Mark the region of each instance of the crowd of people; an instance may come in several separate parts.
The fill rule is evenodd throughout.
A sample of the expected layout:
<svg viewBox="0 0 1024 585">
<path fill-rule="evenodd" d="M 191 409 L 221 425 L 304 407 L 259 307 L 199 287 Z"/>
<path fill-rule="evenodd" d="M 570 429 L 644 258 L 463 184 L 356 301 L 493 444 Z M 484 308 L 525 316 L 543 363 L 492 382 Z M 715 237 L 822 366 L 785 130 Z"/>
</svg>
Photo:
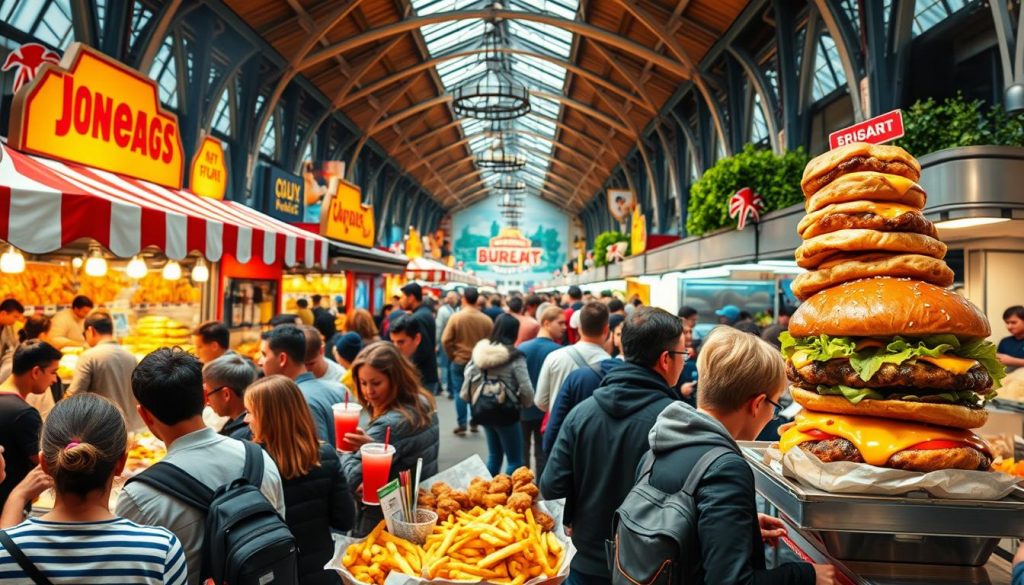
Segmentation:
<svg viewBox="0 0 1024 585">
<path fill-rule="evenodd" d="M 164 461 L 213 494 L 263 462 L 255 486 L 295 536 L 299 583 L 340 583 L 336 573 L 322 569 L 333 553 L 332 533 L 368 534 L 383 517 L 379 506 L 363 503 L 363 464 L 360 446 L 387 441 L 395 450 L 389 480 L 421 461 L 423 478 L 437 474 L 441 437 L 438 410 L 445 395 L 455 415 L 454 440 L 482 430 L 487 440 L 487 468 L 493 476 L 532 463 L 544 499 L 566 498 L 563 522 L 577 549 L 567 581 L 572 585 L 611 583 L 607 547 L 613 515 L 636 482 L 635 471 L 647 463 L 651 485 L 666 493 L 680 492 L 701 457 L 714 447 L 726 450 L 698 479 L 695 549 L 683 555 L 695 559 L 694 583 L 834 583 L 832 567 L 792 562 L 766 569 L 764 545 L 786 534 L 782 522 L 756 512 L 753 476 L 735 441 L 755 439 L 780 413 L 787 384 L 778 342 L 793 310 L 786 306 L 763 332 L 741 308 L 729 304 L 716 311 L 719 325 L 698 339 L 699 312 L 686 306 L 675 314 L 603 293 L 598 298 L 574 286 L 564 294 L 486 295 L 470 287 L 434 298 L 412 282 L 376 318 L 362 308 L 346 312 L 341 332 L 333 312 L 301 299 L 296 314 L 277 315 L 262 336 L 257 363 L 231 350 L 230 330 L 220 321 L 204 322 L 193 331 L 194 355 L 173 347 L 156 350 L 138 362 L 114 340 L 113 319 L 82 296 L 57 317 L 28 316 L 17 300 L 0 301 L 0 582 L 19 583 L 22 574 L 64 575 L 74 582 L 201 583 L 209 574 L 207 511 L 182 498 L 175 483 L 162 483 L 168 467 L 160 463 L 128 480 L 109 511 L 113 480 L 125 467 L 129 431 L 147 429 L 168 447 Z M 1011 307 L 1003 317 L 1011 334 L 999 346 L 999 358 L 1009 366 L 1024 366 L 1024 307 Z M 336 437 L 333 407 L 351 400 L 368 415 L 356 430 Z M 61 346 L 86 345 L 67 393 L 56 378 Z M 53 509 L 38 518 L 28 517 L 33 501 L 48 488 L 55 492 Z M 209 425 L 209 410 L 220 418 L 216 430 Z M 19 338 L 12 325 L 23 320 Z"/>
</svg>

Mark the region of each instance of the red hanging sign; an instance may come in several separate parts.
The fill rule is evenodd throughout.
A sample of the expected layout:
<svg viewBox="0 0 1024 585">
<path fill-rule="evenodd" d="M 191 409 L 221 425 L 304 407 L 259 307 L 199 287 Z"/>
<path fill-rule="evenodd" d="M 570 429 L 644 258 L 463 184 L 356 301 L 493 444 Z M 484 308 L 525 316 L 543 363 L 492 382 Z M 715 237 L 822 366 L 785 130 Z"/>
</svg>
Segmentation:
<svg viewBox="0 0 1024 585">
<path fill-rule="evenodd" d="M 904 136 L 904 128 L 901 110 L 897 109 L 830 134 L 829 139 L 830 149 L 835 149 L 842 146 L 856 142 L 863 142 L 875 144 L 880 144 L 894 140 Z"/>
</svg>

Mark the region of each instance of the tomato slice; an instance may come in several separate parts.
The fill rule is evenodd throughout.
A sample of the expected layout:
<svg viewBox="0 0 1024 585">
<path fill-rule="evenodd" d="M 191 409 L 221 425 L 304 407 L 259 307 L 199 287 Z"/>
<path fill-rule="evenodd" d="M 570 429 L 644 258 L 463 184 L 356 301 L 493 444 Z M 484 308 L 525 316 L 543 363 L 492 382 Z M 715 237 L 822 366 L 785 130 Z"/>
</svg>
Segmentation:
<svg viewBox="0 0 1024 585">
<path fill-rule="evenodd" d="M 833 439 L 837 437 L 836 435 L 829 434 L 819 430 L 815 429 L 809 429 L 811 430 L 801 431 L 805 434 L 817 440 L 828 440 Z"/>
<path fill-rule="evenodd" d="M 932 450 L 939 449 L 956 448 L 965 446 L 965 443 L 949 440 L 930 440 L 915 445 L 909 448 L 915 450 Z"/>
</svg>

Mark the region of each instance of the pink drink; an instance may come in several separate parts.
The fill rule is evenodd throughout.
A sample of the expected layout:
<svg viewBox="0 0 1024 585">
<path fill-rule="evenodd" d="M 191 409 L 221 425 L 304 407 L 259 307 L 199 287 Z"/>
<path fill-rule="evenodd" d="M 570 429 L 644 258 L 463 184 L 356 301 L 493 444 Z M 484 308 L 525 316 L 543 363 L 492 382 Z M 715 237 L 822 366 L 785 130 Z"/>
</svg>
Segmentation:
<svg viewBox="0 0 1024 585">
<path fill-rule="evenodd" d="M 395 449 L 393 445 L 386 446 L 382 443 L 371 443 L 363 445 L 360 449 L 362 458 L 363 490 L 362 503 L 375 505 L 379 504 L 377 490 L 385 485 L 388 481 L 390 469 Z"/>
<path fill-rule="evenodd" d="M 343 452 L 355 452 L 356 446 L 351 444 L 344 440 L 345 433 L 354 433 L 358 427 L 359 419 L 362 409 L 361 405 L 353 403 L 341 403 L 332 405 L 336 437 L 336 445 L 337 449 Z"/>
</svg>

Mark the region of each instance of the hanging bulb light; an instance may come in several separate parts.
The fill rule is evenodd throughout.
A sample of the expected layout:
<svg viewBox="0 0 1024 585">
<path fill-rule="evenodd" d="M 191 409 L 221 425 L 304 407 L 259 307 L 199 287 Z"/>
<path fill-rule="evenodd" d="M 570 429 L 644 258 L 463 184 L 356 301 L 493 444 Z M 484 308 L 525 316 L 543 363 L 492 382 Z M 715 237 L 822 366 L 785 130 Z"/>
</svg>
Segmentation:
<svg viewBox="0 0 1024 585">
<path fill-rule="evenodd" d="M 25 269 L 25 260 L 21 252 L 12 246 L 9 246 L 8 250 L 0 256 L 0 272 L 14 274 L 23 272 Z"/>
<path fill-rule="evenodd" d="M 90 253 L 84 265 L 85 273 L 90 276 L 97 277 L 105 276 L 107 272 L 107 262 L 103 257 L 98 247 L 91 247 Z"/>
<path fill-rule="evenodd" d="M 325 287 L 329 287 L 331 282 L 331 276 L 328 274 L 324 274 L 322 277 L 322 285 Z"/>
<path fill-rule="evenodd" d="M 148 268 L 143 258 L 135 254 L 126 266 L 126 273 L 128 277 L 137 280 L 144 278 L 148 272 Z"/>
<path fill-rule="evenodd" d="M 162 271 L 162 277 L 166 280 L 177 280 L 181 278 L 182 272 L 180 264 L 173 260 L 169 260 L 165 265 Z"/>
<path fill-rule="evenodd" d="M 199 258 L 196 262 L 191 273 L 191 277 L 194 282 L 201 283 L 208 281 L 210 275 L 209 270 L 203 259 Z"/>
<path fill-rule="evenodd" d="M 71 261 L 72 268 L 75 270 L 78 270 L 82 268 L 84 261 L 82 257 L 75 256 Z"/>
</svg>

